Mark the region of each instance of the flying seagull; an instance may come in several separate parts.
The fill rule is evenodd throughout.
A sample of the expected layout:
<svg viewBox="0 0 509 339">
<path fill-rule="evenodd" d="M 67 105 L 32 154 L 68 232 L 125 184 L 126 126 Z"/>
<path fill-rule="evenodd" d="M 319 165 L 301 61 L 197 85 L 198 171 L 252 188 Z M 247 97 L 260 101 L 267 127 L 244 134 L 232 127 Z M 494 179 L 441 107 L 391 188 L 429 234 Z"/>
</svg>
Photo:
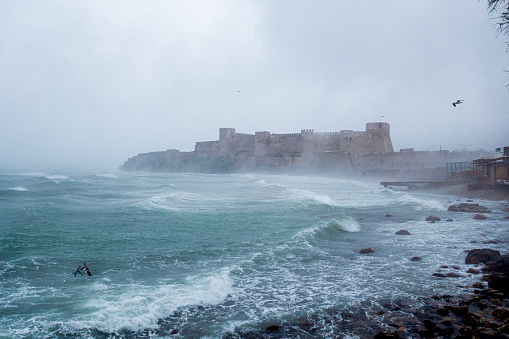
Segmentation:
<svg viewBox="0 0 509 339">
<path fill-rule="evenodd" d="M 457 100 L 457 101 L 452 103 L 452 104 L 455 108 L 457 104 L 460 104 L 464 102 L 464 100 Z"/>
</svg>

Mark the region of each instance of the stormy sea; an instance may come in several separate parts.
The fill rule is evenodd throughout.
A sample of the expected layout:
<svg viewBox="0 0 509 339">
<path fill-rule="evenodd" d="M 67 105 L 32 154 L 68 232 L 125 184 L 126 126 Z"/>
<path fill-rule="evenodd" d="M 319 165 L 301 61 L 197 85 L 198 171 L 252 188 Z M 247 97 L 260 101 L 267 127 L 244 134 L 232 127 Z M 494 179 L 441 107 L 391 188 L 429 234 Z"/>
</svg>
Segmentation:
<svg viewBox="0 0 509 339">
<path fill-rule="evenodd" d="M 477 278 L 465 273 L 464 251 L 472 248 L 472 241 L 498 240 L 489 247 L 506 253 L 509 236 L 499 201 L 478 201 L 493 210 L 486 220 L 472 220 L 472 214 L 446 211 L 449 205 L 456 202 L 457 197 L 384 188 L 377 183 L 324 177 L 259 174 L 222 175 L 123 173 L 90 174 L 50 173 L 0 173 L 0 338 L 112 338 L 165 337 L 198 338 L 242 337 L 250 333 L 263 334 L 267 327 L 298 324 L 311 318 L 315 324 L 333 314 L 374 310 L 383 305 L 404 301 L 417 305 L 425 298 L 438 294 L 457 294 Z M 313 332 L 317 338 L 357 336 L 324 320 Z M 459 265 L 457 277 L 446 279 L 431 275 L 443 265 Z M 443 220 L 432 224 L 424 220 L 432 214 Z M 394 234 L 404 228 L 410 235 Z M 91 274 L 78 269 L 86 264 Z M 370 247 L 373 253 L 360 254 Z"/>
</svg>

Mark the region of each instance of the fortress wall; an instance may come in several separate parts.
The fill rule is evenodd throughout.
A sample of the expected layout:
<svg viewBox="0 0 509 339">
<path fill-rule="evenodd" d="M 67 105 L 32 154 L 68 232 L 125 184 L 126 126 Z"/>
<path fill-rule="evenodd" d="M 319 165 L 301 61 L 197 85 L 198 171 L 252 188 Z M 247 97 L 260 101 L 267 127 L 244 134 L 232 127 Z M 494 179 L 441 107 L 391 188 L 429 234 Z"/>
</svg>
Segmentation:
<svg viewBox="0 0 509 339">
<path fill-rule="evenodd" d="M 349 152 L 353 154 L 360 154 L 369 153 L 371 149 L 371 143 L 369 135 L 366 131 L 360 131 L 344 130 L 340 132 L 340 152 Z"/>
<path fill-rule="evenodd" d="M 294 134 L 271 134 L 270 136 L 267 153 L 272 156 L 276 156 L 281 155 L 281 156 L 285 153 L 301 153 L 301 136 L 299 132 Z"/>
<path fill-rule="evenodd" d="M 371 153 L 392 153 L 394 152 L 390 135 L 390 126 L 388 123 L 378 122 L 371 123 L 366 123 L 366 130 L 369 135 L 371 141 L 370 150 Z"/>
<path fill-rule="evenodd" d="M 296 154 L 301 152 L 301 136 L 299 133 L 287 134 L 272 134 L 268 132 L 256 132 L 255 137 L 255 154 L 257 157 L 270 156 L 272 157 L 277 156 L 282 156 L 286 153 L 287 154 Z"/>
<path fill-rule="evenodd" d="M 268 146 L 270 142 L 270 132 L 264 131 L 262 132 L 255 132 L 255 156 L 258 157 L 262 157 L 266 156 L 268 148 Z"/>
<path fill-rule="evenodd" d="M 232 144 L 229 148 L 230 152 L 234 154 L 245 153 L 250 154 L 254 154 L 255 150 L 255 135 L 248 134 L 244 134 L 236 133 L 234 137 L 233 138 Z"/>
<path fill-rule="evenodd" d="M 201 157 L 209 156 L 219 154 L 220 146 L 220 145 L 219 141 L 207 141 L 205 142 L 196 142 L 195 147 L 195 155 L 200 158 Z"/>
<path fill-rule="evenodd" d="M 329 152 L 333 151 L 338 152 L 340 149 L 341 140 L 339 132 L 316 132 L 310 140 L 311 144 L 310 145 L 310 149 L 312 149 L 313 153 L 322 152 Z"/>
</svg>

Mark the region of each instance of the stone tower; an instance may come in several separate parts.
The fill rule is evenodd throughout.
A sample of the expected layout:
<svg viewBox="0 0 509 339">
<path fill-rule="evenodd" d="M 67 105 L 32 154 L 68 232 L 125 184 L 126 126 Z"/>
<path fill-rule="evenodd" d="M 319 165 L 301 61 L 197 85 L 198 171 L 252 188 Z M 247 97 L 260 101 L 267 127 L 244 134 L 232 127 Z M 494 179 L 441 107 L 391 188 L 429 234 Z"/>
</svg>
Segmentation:
<svg viewBox="0 0 509 339">
<path fill-rule="evenodd" d="M 380 122 L 371 122 L 366 124 L 366 131 L 370 140 L 370 144 L 371 152 L 376 153 L 392 153 L 394 152 L 390 136 L 390 126 L 388 123 Z"/>
</svg>

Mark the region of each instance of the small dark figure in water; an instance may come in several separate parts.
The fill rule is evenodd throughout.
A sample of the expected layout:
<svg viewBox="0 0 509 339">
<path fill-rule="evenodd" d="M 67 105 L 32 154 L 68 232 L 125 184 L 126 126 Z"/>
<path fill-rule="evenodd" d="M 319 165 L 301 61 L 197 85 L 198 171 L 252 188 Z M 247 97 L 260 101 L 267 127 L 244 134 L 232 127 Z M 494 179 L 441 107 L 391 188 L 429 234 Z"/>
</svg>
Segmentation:
<svg viewBox="0 0 509 339">
<path fill-rule="evenodd" d="M 75 271 L 74 276 L 78 275 L 76 274 L 79 273 L 83 276 L 83 273 L 80 271 L 84 269 L 85 268 L 80 266 L 82 265 L 79 265 L 78 269 Z"/>
<path fill-rule="evenodd" d="M 86 265 L 86 263 L 84 263 L 84 269 L 85 269 L 88 276 L 92 276 L 92 275 L 89 269 Z"/>
</svg>

